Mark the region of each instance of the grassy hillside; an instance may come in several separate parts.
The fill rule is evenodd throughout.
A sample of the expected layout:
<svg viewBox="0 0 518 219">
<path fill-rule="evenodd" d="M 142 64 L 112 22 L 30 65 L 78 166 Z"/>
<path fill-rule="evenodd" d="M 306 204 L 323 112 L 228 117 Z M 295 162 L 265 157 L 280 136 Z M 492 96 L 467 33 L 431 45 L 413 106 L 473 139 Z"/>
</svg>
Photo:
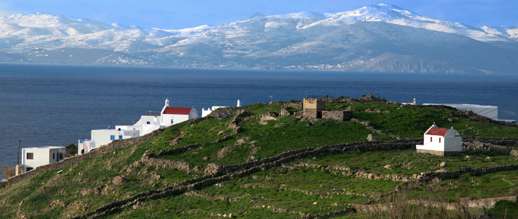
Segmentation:
<svg viewBox="0 0 518 219">
<path fill-rule="evenodd" d="M 518 171 L 512 169 L 484 174 L 464 174 L 449 178 L 443 175 L 427 180 L 421 176 L 426 173 L 440 173 L 518 165 L 518 158 L 508 153 L 489 151 L 472 151 L 444 158 L 415 153 L 411 146 L 390 150 L 346 150 L 329 153 L 309 153 L 282 161 L 282 165 L 266 166 L 241 174 L 238 167 L 255 165 L 286 153 L 324 148 L 331 145 L 353 145 L 367 142 L 369 133 L 376 142 L 398 142 L 422 139 L 422 133 L 434 122 L 443 127 L 455 127 L 466 139 L 482 141 L 507 139 L 510 150 L 518 140 L 518 126 L 499 124 L 445 107 L 402 106 L 398 104 L 370 98 L 360 100 L 341 98 L 326 102 L 326 109 L 352 110 L 353 120 L 343 122 L 322 120 L 310 121 L 300 118 L 301 102 L 274 103 L 270 105 L 258 104 L 238 109 L 222 110 L 208 118 L 178 125 L 135 140 L 114 143 L 85 157 L 71 159 L 60 165 L 37 170 L 0 188 L 0 218 L 65 218 L 100 215 L 91 213 L 115 201 L 127 200 L 157 191 L 172 191 L 181 186 L 204 179 L 214 183 L 192 186 L 180 192 L 163 192 L 151 199 L 143 198 L 103 215 L 116 218 L 140 217 L 153 218 L 249 218 L 354 217 L 360 218 L 383 217 L 465 217 L 485 215 L 503 217 L 516 212 L 510 209 L 517 204 L 513 200 L 500 202 L 494 209 L 466 208 L 460 204 L 470 200 L 511 197 L 518 195 Z M 382 207 L 391 202 L 396 208 Z M 447 204 L 459 206 L 449 209 Z M 228 172 L 237 174 L 227 177 Z M 217 181 L 210 177 L 220 177 Z"/>
</svg>

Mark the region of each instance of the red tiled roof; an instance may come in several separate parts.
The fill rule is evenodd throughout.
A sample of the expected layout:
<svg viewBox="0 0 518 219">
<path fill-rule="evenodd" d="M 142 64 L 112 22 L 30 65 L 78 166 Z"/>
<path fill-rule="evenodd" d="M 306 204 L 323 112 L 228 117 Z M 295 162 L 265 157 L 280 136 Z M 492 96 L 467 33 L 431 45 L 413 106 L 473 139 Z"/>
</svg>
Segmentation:
<svg viewBox="0 0 518 219">
<path fill-rule="evenodd" d="M 448 129 L 444 128 L 432 128 L 425 134 L 429 135 L 442 136 L 446 136 L 446 135 L 448 131 Z"/>
<path fill-rule="evenodd" d="M 192 109 L 193 108 L 176 107 L 168 107 L 164 109 L 163 114 L 174 114 L 189 115 L 191 113 Z"/>
</svg>

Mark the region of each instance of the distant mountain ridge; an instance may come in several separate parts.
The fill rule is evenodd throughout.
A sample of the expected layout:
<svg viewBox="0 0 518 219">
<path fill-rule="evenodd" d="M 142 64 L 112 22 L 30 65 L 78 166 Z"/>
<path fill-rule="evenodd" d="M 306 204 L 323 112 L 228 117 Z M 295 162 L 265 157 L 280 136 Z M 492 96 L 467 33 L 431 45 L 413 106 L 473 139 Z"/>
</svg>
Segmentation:
<svg viewBox="0 0 518 219">
<path fill-rule="evenodd" d="M 66 18 L 45 14 L 15 14 L 0 16 L 0 62 L 7 63 L 104 65 L 142 65 L 187 68 L 244 69 L 313 70 L 424 73 L 428 72 L 501 74 L 513 73 L 518 66 L 518 28 L 497 28 L 486 26 L 477 28 L 455 22 L 443 21 L 422 16 L 408 10 L 386 4 L 378 4 L 344 12 L 324 14 L 306 13 L 295 13 L 282 15 L 260 16 L 217 26 L 203 26 L 181 29 L 167 29 L 155 28 L 148 30 L 136 27 L 122 27 L 115 24 L 110 25 L 88 20 Z"/>
</svg>

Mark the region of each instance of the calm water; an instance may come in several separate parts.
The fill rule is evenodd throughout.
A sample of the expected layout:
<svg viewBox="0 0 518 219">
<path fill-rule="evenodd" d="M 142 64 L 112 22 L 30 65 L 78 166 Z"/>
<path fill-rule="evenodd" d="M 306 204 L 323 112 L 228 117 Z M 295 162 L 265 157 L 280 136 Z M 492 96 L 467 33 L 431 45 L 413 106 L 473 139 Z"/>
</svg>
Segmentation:
<svg viewBox="0 0 518 219">
<path fill-rule="evenodd" d="M 243 104 L 268 101 L 270 96 L 275 100 L 299 99 L 305 96 L 327 95 L 332 96 L 350 96 L 357 97 L 367 93 L 373 93 L 395 101 L 409 101 L 414 95 L 419 101 L 434 102 L 490 104 L 500 106 L 500 114 L 503 119 L 518 119 L 518 78 L 491 78 L 487 77 L 469 78 L 457 76 L 444 77 L 435 75 L 427 76 L 383 75 L 343 73 L 287 72 L 254 72 L 190 70 L 82 67 L 22 66 L 1 65 L 0 73 L 0 165 L 13 165 L 16 161 L 17 140 L 22 140 L 24 146 L 60 145 L 74 143 L 79 138 L 89 137 L 89 130 L 109 127 L 116 124 L 131 124 L 143 113 L 151 110 L 158 111 L 166 97 L 172 99 L 174 105 L 190 106 L 198 108 L 214 105 L 234 105 L 237 97 L 241 98 Z"/>
</svg>

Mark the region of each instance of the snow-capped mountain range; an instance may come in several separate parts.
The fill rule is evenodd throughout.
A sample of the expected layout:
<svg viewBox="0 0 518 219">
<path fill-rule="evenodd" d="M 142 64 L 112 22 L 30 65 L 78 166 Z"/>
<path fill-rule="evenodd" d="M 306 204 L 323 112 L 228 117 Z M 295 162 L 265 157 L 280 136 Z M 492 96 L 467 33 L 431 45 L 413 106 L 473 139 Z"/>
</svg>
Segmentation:
<svg viewBox="0 0 518 219">
<path fill-rule="evenodd" d="M 189 68 L 220 68 L 287 69 L 383 72 L 440 72 L 512 73 L 518 66 L 518 28 L 473 27 L 459 23 L 425 17 L 392 5 L 380 4 L 344 12 L 324 14 L 300 13 L 255 17 L 217 26 L 204 26 L 182 29 L 167 29 L 155 28 L 147 30 L 136 27 L 124 27 L 114 24 L 109 25 L 89 20 L 72 19 L 46 14 L 18 14 L 0 15 L 0 62 L 7 63 L 144 65 Z"/>
</svg>

